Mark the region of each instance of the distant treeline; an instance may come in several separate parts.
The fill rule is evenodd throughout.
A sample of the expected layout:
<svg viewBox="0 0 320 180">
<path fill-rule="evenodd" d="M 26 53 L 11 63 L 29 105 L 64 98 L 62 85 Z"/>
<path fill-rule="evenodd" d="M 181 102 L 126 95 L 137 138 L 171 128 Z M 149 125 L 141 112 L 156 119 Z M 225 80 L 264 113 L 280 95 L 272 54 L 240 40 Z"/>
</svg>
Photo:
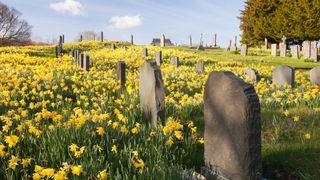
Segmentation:
<svg viewBox="0 0 320 180">
<path fill-rule="evenodd" d="M 246 5 L 239 18 L 241 21 L 240 29 L 242 30 L 242 42 L 252 46 L 256 46 L 261 44 L 264 38 L 268 38 L 269 42 L 280 42 L 282 37 L 285 36 L 290 40 L 297 40 L 301 41 L 306 40 L 320 40 L 320 0 L 247 0 L 245 3 Z"/>
</svg>

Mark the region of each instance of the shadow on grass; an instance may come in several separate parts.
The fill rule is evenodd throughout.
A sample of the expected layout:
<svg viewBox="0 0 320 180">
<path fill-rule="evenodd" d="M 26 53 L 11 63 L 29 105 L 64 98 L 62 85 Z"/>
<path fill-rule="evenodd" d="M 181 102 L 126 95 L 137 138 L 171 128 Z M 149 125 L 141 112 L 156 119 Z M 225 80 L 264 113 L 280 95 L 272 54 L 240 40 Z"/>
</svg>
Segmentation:
<svg viewBox="0 0 320 180">
<path fill-rule="evenodd" d="M 263 168 L 264 176 L 268 179 L 298 180 L 303 179 L 307 180 L 312 179 L 318 179 L 320 176 L 320 143 L 304 142 L 300 143 L 292 144 L 270 145 L 265 145 L 263 148 Z"/>
</svg>

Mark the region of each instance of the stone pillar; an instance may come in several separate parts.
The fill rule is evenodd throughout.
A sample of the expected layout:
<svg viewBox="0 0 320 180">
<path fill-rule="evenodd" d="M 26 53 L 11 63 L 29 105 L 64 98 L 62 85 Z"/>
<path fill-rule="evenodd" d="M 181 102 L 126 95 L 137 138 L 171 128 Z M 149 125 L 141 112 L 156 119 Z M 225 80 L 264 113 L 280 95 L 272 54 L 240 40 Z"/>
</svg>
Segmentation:
<svg viewBox="0 0 320 180">
<path fill-rule="evenodd" d="M 193 44 L 192 46 L 192 36 L 190 34 L 189 39 L 189 48 L 192 48 Z"/>
<path fill-rule="evenodd" d="M 134 38 L 132 34 L 131 35 L 131 45 L 134 45 Z"/>
<path fill-rule="evenodd" d="M 207 179 L 254 180 L 258 179 L 262 174 L 261 136 L 261 119 L 259 98 L 253 86 L 244 82 L 243 80 L 236 76 L 231 72 L 221 72 L 214 71 L 210 75 L 206 83 L 204 93 L 204 118 L 205 122 L 204 139 L 204 152 L 205 166 L 202 170 Z"/>
<path fill-rule="evenodd" d="M 217 47 L 217 34 L 214 34 L 213 39 L 213 41 L 212 44 L 213 42 L 212 46 L 213 48 Z"/>
<path fill-rule="evenodd" d="M 165 35 L 163 33 L 160 40 L 160 45 L 161 47 L 165 47 Z"/>
<path fill-rule="evenodd" d="M 153 128 L 157 128 L 157 122 L 159 118 L 164 124 L 165 120 L 165 99 L 164 86 L 162 78 L 161 71 L 157 66 L 155 63 L 150 60 L 147 60 L 140 68 L 140 84 L 139 89 L 140 99 L 140 103 L 145 117 L 151 119 L 151 127 Z"/>
<path fill-rule="evenodd" d="M 104 42 L 104 34 L 105 33 L 101 32 L 101 42 Z"/>
</svg>

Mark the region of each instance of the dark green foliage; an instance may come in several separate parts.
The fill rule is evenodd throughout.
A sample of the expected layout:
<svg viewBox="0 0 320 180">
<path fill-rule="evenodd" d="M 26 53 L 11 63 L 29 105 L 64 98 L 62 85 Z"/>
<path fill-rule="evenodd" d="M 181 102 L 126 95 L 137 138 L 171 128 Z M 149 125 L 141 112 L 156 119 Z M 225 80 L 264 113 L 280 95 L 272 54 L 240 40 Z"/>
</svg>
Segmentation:
<svg viewBox="0 0 320 180">
<path fill-rule="evenodd" d="M 246 5 L 239 18 L 241 22 L 240 28 L 243 32 L 242 38 L 242 42 L 254 46 L 261 44 L 264 38 L 268 38 L 269 42 L 280 42 L 282 37 L 285 36 L 290 40 L 316 40 L 320 39 L 320 0 L 247 0 L 245 3 Z"/>
</svg>

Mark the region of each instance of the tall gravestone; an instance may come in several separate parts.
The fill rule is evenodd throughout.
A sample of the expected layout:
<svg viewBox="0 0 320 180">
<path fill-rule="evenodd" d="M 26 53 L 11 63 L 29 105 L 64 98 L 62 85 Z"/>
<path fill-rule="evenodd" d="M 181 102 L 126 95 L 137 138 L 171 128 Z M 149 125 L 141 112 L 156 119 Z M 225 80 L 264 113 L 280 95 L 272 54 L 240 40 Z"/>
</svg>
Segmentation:
<svg viewBox="0 0 320 180">
<path fill-rule="evenodd" d="M 190 34 L 189 39 L 189 48 L 192 48 L 192 36 Z"/>
<path fill-rule="evenodd" d="M 90 56 L 89 55 L 85 55 L 84 64 L 84 70 L 88 72 L 90 69 Z"/>
<path fill-rule="evenodd" d="M 248 68 L 244 70 L 244 76 L 246 76 L 251 80 L 255 82 L 258 82 L 259 81 L 258 72 L 257 70 L 250 68 Z"/>
<path fill-rule="evenodd" d="M 116 79 L 120 86 L 120 90 L 121 92 L 125 89 L 126 75 L 126 66 L 125 62 L 120 60 L 120 62 L 119 60 L 116 66 Z"/>
<path fill-rule="evenodd" d="M 162 80 L 161 70 L 159 69 L 155 63 L 150 60 L 147 60 L 140 68 L 140 84 L 139 89 L 140 99 L 140 103 L 144 113 L 145 117 L 151 117 L 151 126 L 154 128 L 158 127 L 157 126 L 157 120 L 160 119 L 163 123 L 165 120 L 165 97 L 163 79 Z"/>
<path fill-rule="evenodd" d="M 142 51 L 143 58 L 144 57 L 148 57 L 148 49 L 146 48 L 145 47 Z"/>
<path fill-rule="evenodd" d="M 253 86 L 244 82 L 243 80 L 237 77 L 231 72 L 218 72 L 214 71 L 210 75 L 206 83 L 204 93 L 204 117 L 205 121 L 204 142 L 204 152 L 205 166 L 202 170 L 207 179 L 254 180 L 261 176 L 262 172 L 261 137 L 261 119 L 259 98 Z"/>
<path fill-rule="evenodd" d="M 81 53 L 80 56 L 80 67 L 83 68 L 84 66 L 84 55 L 85 57 L 84 53 Z"/>
<path fill-rule="evenodd" d="M 232 50 L 231 49 L 232 40 L 228 40 L 230 41 L 227 41 L 227 45 L 226 50 L 228 51 Z"/>
<path fill-rule="evenodd" d="M 83 40 L 83 36 L 81 34 L 80 36 L 80 42 L 84 41 Z"/>
<path fill-rule="evenodd" d="M 292 58 L 297 59 L 299 59 L 299 52 L 300 46 L 298 45 L 293 45 L 289 48 L 291 49 Z"/>
<path fill-rule="evenodd" d="M 213 37 L 212 44 L 213 42 L 212 47 L 215 47 L 213 48 L 217 47 L 217 34 L 214 34 Z"/>
<path fill-rule="evenodd" d="M 271 47 L 271 55 L 273 56 L 277 56 L 277 44 L 272 44 Z"/>
<path fill-rule="evenodd" d="M 196 72 L 199 74 L 204 74 L 204 62 L 202 61 L 198 61 L 196 65 Z"/>
<path fill-rule="evenodd" d="M 304 41 L 302 45 L 302 50 L 304 58 L 310 58 L 311 54 L 311 41 Z"/>
<path fill-rule="evenodd" d="M 246 56 L 247 56 L 248 52 L 248 46 L 246 44 L 242 44 L 241 47 L 241 55 Z"/>
<path fill-rule="evenodd" d="M 286 36 L 283 36 L 282 39 L 282 43 L 279 44 L 280 52 L 280 57 L 285 57 L 286 55 L 287 46 L 286 41 L 287 40 Z"/>
<path fill-rule="evenodd" d="M 232 41 L 230 49 L 230 51 L 237 51 L 237 36 L 235 36 Z"/>
<path fill-rule="evenodd" d="M 159 67 L 162 63 L 162 51 L 160 51 L 156 53 L 156 63 Z"/>
<path fill-rule="evenodd" d="M 272 74 L 272 78 L 273 84 L 278 84 L 280 86 L 284 86 L 286 84 L 291 85 L 292 89 L 294 87 L 295 71 L 292 67 L 284 65 L 280 65 L 273 70 Z"/>
<path fill-rule="evenodd" d="M 165 35 L 163 33 L 160 40 L 160 45 L 161 47 L 165 47 Z"/>
<path fill-rule="evenodd" d="M 134 45 L 134 38 L 132 34 L 131 35 L 131 45 Z"/>
<path fill-rule="evenodd" d="M 199 46 L 203 46 L 203 34 L 201 33 L 200 35 Z"/>
<path fill-rule="evenodd" d="M 310 57 L 313 61 L 314 59 L 314 62 L 318 62 L 318 54 L 317 41 L 312 41 L 311 44 L 311 52 Z"/>
<path fill-rule="evenodd" d="M 179 61 L 179 57 L 175 56 L 173 56 L 172 59 L 172 63 L 176 68 L 179 67 L 180 63 Z"/>
<path fill-rule="evenodd" d="M 313 68 L 310 72 L 310 78 L 311 84 L 320 86 L 320 66 Z"/>
<path fill-rule="evenodd" d="M 104 35 L 102 31 L 101 33 L 101 42 L 105 41 L 104 40 Z"/>
</svg>

